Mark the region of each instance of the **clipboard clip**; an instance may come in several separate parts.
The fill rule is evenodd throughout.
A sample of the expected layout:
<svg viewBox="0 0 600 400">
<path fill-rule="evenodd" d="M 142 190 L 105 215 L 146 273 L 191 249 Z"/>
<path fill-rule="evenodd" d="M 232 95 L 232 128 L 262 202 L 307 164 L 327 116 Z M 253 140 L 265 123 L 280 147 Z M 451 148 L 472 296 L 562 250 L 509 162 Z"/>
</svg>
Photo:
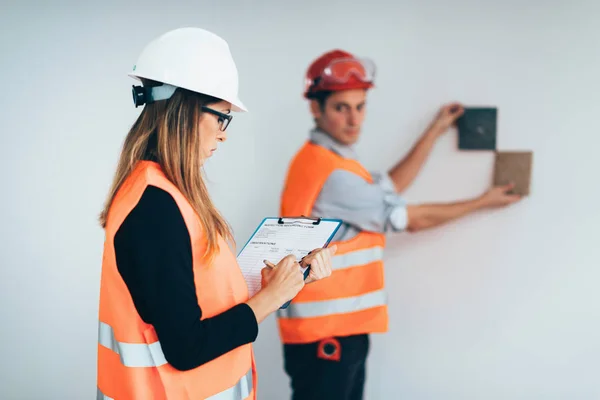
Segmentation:
<svg viewBox="0 0 600 400">
<path fill-rule="evenodd" d="M 299 223 L 306 224 L 319 225 L 321 221 L 321 218 L 302 216 L 304 215 L 297 217 L 280 217 L 278 220 L 278 224 L 282 224 L 281 225 L 285 224 L 284 218 L 286 220 L 295 220 L 295 221 L 291 223 Z M 301 221 L 303 220 L 308 220 L 306 221 Z"/>
</svg>

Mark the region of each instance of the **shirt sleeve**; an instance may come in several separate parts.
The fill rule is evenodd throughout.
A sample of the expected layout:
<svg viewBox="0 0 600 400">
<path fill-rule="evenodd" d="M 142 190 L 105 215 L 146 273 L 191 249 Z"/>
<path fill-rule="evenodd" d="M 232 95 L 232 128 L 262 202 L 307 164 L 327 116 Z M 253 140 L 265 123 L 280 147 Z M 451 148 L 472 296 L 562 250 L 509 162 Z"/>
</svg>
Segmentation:
<svg viewBox="0 0 600 400">
<path fill-rule="evenodd" d="M 387 174 L 373 174 L 374 182 L 370 183 L 354 173 L 340 169 L 334 171 L 327 179 L 313 207 L 313 214 L 320 217 L 341 219 L 347 224 L 361 230 L 382 233 L 393 231 L 397 232 L 405 229 L 408 221 L 406 203 L 402 197 L 395 192 L 393 183 Z"/>
<path fill-rule="evenodd" d="M 202 311 L 198 303 L 193 271 L 191 240 L 182 215 L 174 199 L 166 191 L 149 185 L 134 209 L 129 214 L 115 235 L 114 243 L 118 270 L 128 288 L 137 311 L 145 322 L 154 326 L 166 359 L 175 369 L 188 370 L 204 364 L 240 346 L 254 341 L 258 333 L 258 324 L 252 309 L 244 303 L 235 306 L 216 316 L 202 320 Z"/>
</svg>

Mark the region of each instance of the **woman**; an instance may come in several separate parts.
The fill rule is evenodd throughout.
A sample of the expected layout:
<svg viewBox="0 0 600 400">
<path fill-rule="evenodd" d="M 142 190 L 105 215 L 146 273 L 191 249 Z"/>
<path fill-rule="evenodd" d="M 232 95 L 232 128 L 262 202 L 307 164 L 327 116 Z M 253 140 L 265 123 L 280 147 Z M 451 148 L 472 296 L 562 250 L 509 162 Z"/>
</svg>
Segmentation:
<svg viewBox="0 0 600 400">
<path fill-rule="evenodd" d="M 98 399 L 215 399 L 239 400 L 256 398 L 256 372 L 251 344 L 257 336 L 259 323 L 298 293 L 305 283 L 294 256 L 285 257 L 274 269 L 263 269 L 263 289 L 249 300 L 247 287 L 228 244 L 232 237 L 227 224 L 212 203 L 201 174 L 201 165 L 215 152 L 218 143 L 226 140 L 226 129 L 232 119 L 230 111 L 246 111 L 239 98 L 237 70 L 226 42 L 212 33 L 196 28 L 186 28 L 169 32 L 150 43 L 144 50 L 130 76 L 142 80 L 144 87 L 133 87 L 135 106 L 147 104 L 126 138 L 112 187 L 100 219 L 106 233 L 101 282 L 98 358 Z M 300 262 L 304 266 L 311 264 L 311 274 L 306 283 L 331 275 L 332 249 L 317 249 Z"/>
</svg>

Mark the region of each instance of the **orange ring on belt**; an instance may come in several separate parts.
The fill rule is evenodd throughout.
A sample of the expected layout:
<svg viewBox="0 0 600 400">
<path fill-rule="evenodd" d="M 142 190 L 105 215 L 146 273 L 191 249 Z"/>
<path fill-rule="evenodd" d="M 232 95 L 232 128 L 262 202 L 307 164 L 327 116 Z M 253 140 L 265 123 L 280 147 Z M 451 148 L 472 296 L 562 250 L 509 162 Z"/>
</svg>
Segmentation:
<svg viewBox="0 0 600 400">
<path fill-rule="evenodd" d="M 317 357 L 322 359 L 334 361 L 340 361 L 341 357 L 341 346 L 338 340 L 334 338 L 328 338 L 320 341 L 318 345 Z"/>
</svg>

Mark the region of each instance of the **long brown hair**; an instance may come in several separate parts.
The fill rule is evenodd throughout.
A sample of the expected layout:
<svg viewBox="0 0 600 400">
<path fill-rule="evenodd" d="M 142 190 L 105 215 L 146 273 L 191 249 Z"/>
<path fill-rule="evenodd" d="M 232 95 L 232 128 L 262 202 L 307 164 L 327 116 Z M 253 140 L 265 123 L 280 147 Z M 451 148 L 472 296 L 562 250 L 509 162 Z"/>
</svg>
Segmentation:
<svg viewBox="0 0 600 400">
<path fill-rule="evenodd" d="M 181 191 L 196 212 L 207 239 L 206 257 L 210 259 L 218 250 L 218 235 L 229 241 L 233 241 L 230 227 L 213 204 L 203 178 L 202 161 L 200 150 L 200 118 L 202 114 L 201 106 L 219 102 L 220 100 L 209 96 L 178 88 L 170 99 L 147 104 L 130 130 L 125 140 L 111 188 L 103 210 L 100 215 L 100 223 L 105 229 L 109 209 L 117 192 L 139 161 L 144 160 L 150 153 L 154 161 L 158 162 L 167 178 Z M 144 85 L 155 84 L 146 81 Z"/>
</svg>

